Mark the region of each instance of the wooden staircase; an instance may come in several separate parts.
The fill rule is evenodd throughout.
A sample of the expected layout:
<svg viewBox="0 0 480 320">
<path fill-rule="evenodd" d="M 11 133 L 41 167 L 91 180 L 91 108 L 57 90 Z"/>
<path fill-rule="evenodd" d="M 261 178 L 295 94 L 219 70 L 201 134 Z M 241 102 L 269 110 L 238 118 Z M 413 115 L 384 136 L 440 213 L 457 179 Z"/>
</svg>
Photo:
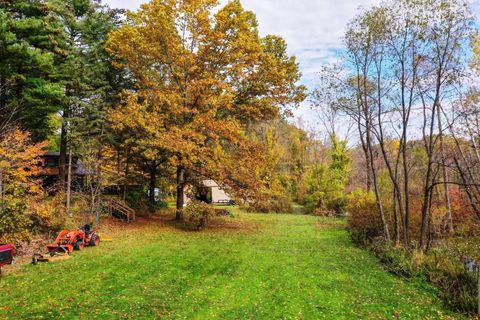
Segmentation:
<svg viewBox="0 0 480 320">
<path fill-rule="evenodd" d="M 131 221 L 135 221 L 136 217 L 136 215 L 135 210 L 130 207 L 123 201 L 119 199 L 109 198 L 103 200 L 107 207 L 111 216 L 116 216 L 120 218 L 124 218 L 129 224 Z"/>
</svg>

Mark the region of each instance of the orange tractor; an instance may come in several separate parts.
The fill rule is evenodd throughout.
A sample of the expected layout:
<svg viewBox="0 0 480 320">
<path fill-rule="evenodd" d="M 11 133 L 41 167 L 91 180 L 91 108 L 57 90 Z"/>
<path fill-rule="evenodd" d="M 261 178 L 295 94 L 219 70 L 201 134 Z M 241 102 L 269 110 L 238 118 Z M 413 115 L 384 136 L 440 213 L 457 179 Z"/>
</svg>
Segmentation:
<svg viewBox="0 0 480 320">
<path fill-rule="evenodd" d="M 58 235 L 54 243 L 46 246 L 47 252 L 43 254 L 34 254 L 32 258 L 32 263 L 35 264 L 39 261 L 50 261 L 55 256 L 63 256 L 68 255 L 75 250 L 82 250 L 86 246 L 98 246 L 100 242 L 100 238 L 98 235 L 96 227 L 92 229 L 91 225 L 87 224 L 76 230 L 62 230 Z"/>
</svg>

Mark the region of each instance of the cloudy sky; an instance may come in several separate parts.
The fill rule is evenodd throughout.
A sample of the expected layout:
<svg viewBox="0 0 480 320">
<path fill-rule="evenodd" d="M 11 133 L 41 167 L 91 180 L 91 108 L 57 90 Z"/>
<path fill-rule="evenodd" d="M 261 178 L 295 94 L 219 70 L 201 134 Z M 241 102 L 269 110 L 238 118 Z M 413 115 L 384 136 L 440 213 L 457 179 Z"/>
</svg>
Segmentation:
<svg viewBox="0 0 480 320">
<path fill-rule="evenodd" d="M 253 11 L 257 16 L 262 35 L 271 34 L 282 36 L 288 42 L 290 54 L 297 56 L 303 75 L 302 82 L 311 88 L 315 75 L 321 65 L 333 61 L 337 53 L 342 47 L 342 35 L 349 20 L 353 18 L 360 7 L 366 7 L 380 3 L 380 0 L 243 0 L 242 3 L 246 9 Z M 112 7 L 125 8 L 135 11 L 145 0 L 103 0 Z M 313 116 L 308 110 L 309 108 L 306 102 L 296 114 L 303 117 L 309 122 Z M 470 0 L 476 12 L 480 12 L 480 0 Z"/>
</svg>

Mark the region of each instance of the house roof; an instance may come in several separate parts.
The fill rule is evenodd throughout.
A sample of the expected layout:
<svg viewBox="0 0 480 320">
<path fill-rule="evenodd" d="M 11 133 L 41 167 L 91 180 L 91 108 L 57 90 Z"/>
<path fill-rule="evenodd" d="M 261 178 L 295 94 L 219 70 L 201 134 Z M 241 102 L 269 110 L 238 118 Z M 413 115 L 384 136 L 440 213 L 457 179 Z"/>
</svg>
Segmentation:
<svg viewBox="0 0 480 320">
<path fill-rule="evenodd" d="M 95 173 L 96 172 L 87 169 L 82 162 L 77 156 L 73 156 L 74 162 L 72 165 L 73 174 L 76 175 L 94 175 Z M 53 175 L 58 175 L 58 163 L 57 166 L 52 168 L 46 169 L 44 170 L 44 174 Z M 46 157 L 55 157 L 55 158 L 60 156 L 60 152 L 54 151 L 47 151 L 41 156 Z"/>
<path fill-rule="evenodd" d="M 218 183 L 217 183 L 213 180 L 203 180 L 203 185 L 206 187 L 219 187 Z"/>
<path fill-rule="evenodd" d="M 60 156 L 60 152 L 52 151 L 48 151 L 43 155 L 46 156 Z"/>
<path fill-rule="evenodd" d="M 56 151 L 48 151 L 46 152 L 41 156 L 57 157 L 60 157 L 60 152 Z M 79 157 L 75 155 L 74 156 L 73 154 L 73 158 L 76 159 Z M 68 155 L 67 156 L 68 158 Z"/>
</svg>

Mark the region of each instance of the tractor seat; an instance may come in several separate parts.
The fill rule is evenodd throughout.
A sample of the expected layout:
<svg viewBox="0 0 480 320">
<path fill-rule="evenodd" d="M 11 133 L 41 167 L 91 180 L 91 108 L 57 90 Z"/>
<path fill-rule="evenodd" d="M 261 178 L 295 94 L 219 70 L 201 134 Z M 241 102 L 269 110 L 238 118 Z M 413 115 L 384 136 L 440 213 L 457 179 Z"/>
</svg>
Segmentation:
<svg viewBox="0 0 480 320">
<path fill-rule="evenodd" d="M 85 234 L 89 234 L 91 231 L 91 226 L 90 224 L 86 224 L 79 229 L 83 231 L 84 231 Z"/>
</svg>

